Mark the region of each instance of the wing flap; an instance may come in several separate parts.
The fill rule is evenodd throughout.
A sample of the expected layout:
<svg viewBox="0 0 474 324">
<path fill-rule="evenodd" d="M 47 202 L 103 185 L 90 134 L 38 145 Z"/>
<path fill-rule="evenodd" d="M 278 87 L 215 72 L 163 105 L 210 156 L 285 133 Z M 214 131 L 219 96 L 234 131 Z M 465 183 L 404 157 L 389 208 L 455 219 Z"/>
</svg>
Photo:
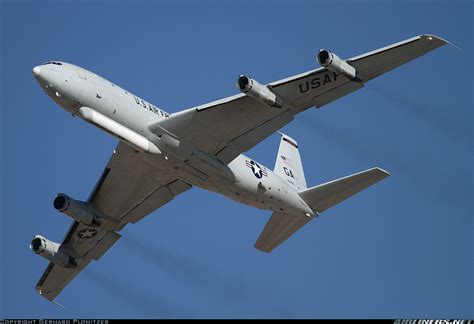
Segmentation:
<svg viewBox="0 0 474 324">
<path fill-rule="evenodd" d="M 124 218 L 124 223 L 136 223 L 151 212 L 157 208 L 154 206 L 161 206 L 172 200 L 174 197 L 166 186 L 162 186 L 157 189 L 153 192 L 144 200 L 135 206 Z"/>
<path fill-rule="evenodd" d="M 131 211 L 124 216 L 123 221 L 124 224 L 129 223 L 136 223 L 144 217 L 158 208 L 164 205 L 170 201 L 176 196 L 185 191 L 190 189 L 192 186 L 180 180 L 176 180 L 166 185 L 160 187 L 153 192 L 141 202 L 134 207 Z"/>
<path fill-rule="evenodd" d="M 49 300 L 54 300 L 69 282 L 85 267 L 89 264 L 90 260 L 81 260 L 75 268 L 65 268 L 58 266 L 53 263 L 49 264 L 43 275 L 38 282 L 35 288 L 39 294 Z"/>
<path fill-rule="evenodd" d="M 243 152 L 247 151 L 263 139 L 274 133 L 275 129 L 279 129 L 295 118 L 293 113 L 289 110 L 263 123 L 259 126 L 235 138 L 229 142 L 225 148 L 216 154 L 216 157 L 226 164 L 230 162 Z"/>
<path fill-rule="evenodd" d="M 365 86 L 360 82 L 347 82 L 342 85 L 334 88 L 320 95 L 314 97 L 314 105 L 317 109 L 325 105 L 357 90 Z"/>
<path fill-rule="evenodd" d="M 173 196 L 176 196 L 192 188 L 193 187 L 189 184 L 183 181 L 179 180 L 175 180 L 167 185 L 168 188 Z"/>
<path fill-rule="evenodd" d="M 86 257 L 91 259 L 96 260 L 100 259 L 107 250 L 119 239 L 120 239 L 121 235 L 115 232 L 111 231 L 109 231 L 103 236 L 91 250 L 87 253 Z"/>
</svg>

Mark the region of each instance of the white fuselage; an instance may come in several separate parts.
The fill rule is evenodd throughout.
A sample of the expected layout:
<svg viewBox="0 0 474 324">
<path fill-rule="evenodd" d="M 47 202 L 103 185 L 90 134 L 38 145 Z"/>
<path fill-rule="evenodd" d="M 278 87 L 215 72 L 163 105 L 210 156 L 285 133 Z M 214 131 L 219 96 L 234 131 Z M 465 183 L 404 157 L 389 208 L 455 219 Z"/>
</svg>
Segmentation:
<svg viewBox="0 0 474 324">
<path fill-rule="evenodd" d="M 74 65 L 62 62 L 49 62 L 33 69 L 33 74 L 48 96 L 68 112 L 80 117 L 120 139 L 142 153 L 140 157 L 150 162 L 163 172 L 171 174 L 193 185 L 222 194 L 241 203 L 262 209 L 302 214 L 313 215 L 313 211 L 308 206 L 300 197 L 295 189 L 271 170 L 243 155 L 239 156 L 227 165 L 223 164 L 214 157 L 206 155 L 204 159 L 186 159 L 175 149 L 168 145 L 148 129 L 148 125 L 157 119 L 170 118 L 171 115 L 137 96 L 91 72 Z M 103 123 L 93 121 L 91 113 L 100 118 Z M 115 124 L 112 132 L 106 125 Z M 144 147 L 149 144 L 153 149 L 147 151 Z"/>
</svg>

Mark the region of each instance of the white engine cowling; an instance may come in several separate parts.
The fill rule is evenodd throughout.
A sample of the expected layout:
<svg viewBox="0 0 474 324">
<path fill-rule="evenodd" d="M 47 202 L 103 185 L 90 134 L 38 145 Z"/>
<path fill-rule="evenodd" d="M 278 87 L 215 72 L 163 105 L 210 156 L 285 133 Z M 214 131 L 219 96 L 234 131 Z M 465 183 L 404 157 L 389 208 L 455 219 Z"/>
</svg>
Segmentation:
<svg viewBox="0 0 474 324">
<path fill-rule="evenodd" d="M 94 221 L 98 222 L 95 216 L 89 209 L 86 204 L 86 203 L 72 199 L 72 198 L 60 192 L 54 200 L 53 204 L 56 209 L 61 212 L 67 215 L 77 221 L 85 224 L 90 225 Z"/>
<path fill-rule="evenodd" d="M 346 77 L 352 81 L 362 82 L 362 78 L 358 74 L 355 68 L 345 61 L 341 59 L 335 54 L 327 50 L 322 49 L 318 54 L 317 58 L 320 65 L 326 68 L 331 71 L 342 75 Z"/>
<path fill-rule="evenodd" d="M 76 262 L 71 256 L 64 252 L 60 250 L 60 244 L 50 241 L 44 237 L 40 235 L 36 235 L 30 244 L 30 249 L 35 253 L 62 267 L 71 268 L 76 266 Z"/>
<path fill-rule="evenodd" d="M 267 87 L 259 83 L 255 80 L 249 77 L 241 75 L 238 79 L 236 85 L 239 90 L 244 93 L 267 105 L 277 108 L 283 108 L 283 101 Z"/>
</svg>

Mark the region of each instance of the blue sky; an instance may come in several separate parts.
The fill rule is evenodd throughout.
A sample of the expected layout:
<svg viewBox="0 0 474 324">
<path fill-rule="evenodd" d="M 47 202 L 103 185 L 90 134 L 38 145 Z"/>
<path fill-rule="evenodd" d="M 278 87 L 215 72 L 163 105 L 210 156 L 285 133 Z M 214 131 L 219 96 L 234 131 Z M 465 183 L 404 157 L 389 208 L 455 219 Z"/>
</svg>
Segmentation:
<svg viewBox="0 0 474 324">
<path fill-rule="evenodd" d="M 469 1 L 344 1 L 330 4 L 326 1 L 280 1 L 166 2 L 2 1 L 0 10 L 1 34 L 1 215 L 0 318 L 32 317 L 87 318 L 219 317 L 350 318 L 470 318 L 474 317 L 473 284 L 473 96 L 473 4 Z M 54 210 L 51 202 L 59 191 L 80 199 L 86 199 L 100 175 L 117 141 L 77 118 L 72 118 L 45 96 L 32 76 L 31 69 L 43 61 L 60 60 L 80 65 L 133 92 L 170 113 L 238 93 L 235 84 L 238 74 L 249 74 L 263 84 L 316 68 L 316 52 L 326 47 L 345 59 L 423 33 L 439 34 L 463 49 L 445 46 L 368 83 L 365 88 L 318 110 L 310 108 L 282 130 L 299 142 L 308 185 L 313 185 L 375 166 L 388 170 L 393 176 L 324 213 L 271 254 L 264 254 L 252 247 L 270 214 L 195 187 L 137 224 L 128 226 L 122 232 L 123 238 L 98 262 L 94 262 L 57 297 L 64 310 L 37 295 L 34 286 L 48 263 L 28 250 L 29 241 L 37 233 L 60 242 L 72 221 Z M 272 168 L 280 137 L 274 134 L 246 154 Z"/>
</svg>

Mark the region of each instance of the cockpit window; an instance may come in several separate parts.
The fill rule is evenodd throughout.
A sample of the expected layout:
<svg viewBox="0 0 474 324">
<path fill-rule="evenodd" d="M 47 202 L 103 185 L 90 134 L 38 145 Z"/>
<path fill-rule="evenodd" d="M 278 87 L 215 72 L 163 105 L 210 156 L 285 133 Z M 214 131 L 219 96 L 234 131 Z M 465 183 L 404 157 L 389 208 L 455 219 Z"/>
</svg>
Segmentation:
<svg viewBox="0 0 474 324">
<path fill-rule="evenodd" d="M 41 65 L 47 65 L 52 64 L 57 65 L 61 65 L 63 64 L 59 62 L 55 62 L 51 61 L 50 62 L 46 62 Z"/>
</svg>

